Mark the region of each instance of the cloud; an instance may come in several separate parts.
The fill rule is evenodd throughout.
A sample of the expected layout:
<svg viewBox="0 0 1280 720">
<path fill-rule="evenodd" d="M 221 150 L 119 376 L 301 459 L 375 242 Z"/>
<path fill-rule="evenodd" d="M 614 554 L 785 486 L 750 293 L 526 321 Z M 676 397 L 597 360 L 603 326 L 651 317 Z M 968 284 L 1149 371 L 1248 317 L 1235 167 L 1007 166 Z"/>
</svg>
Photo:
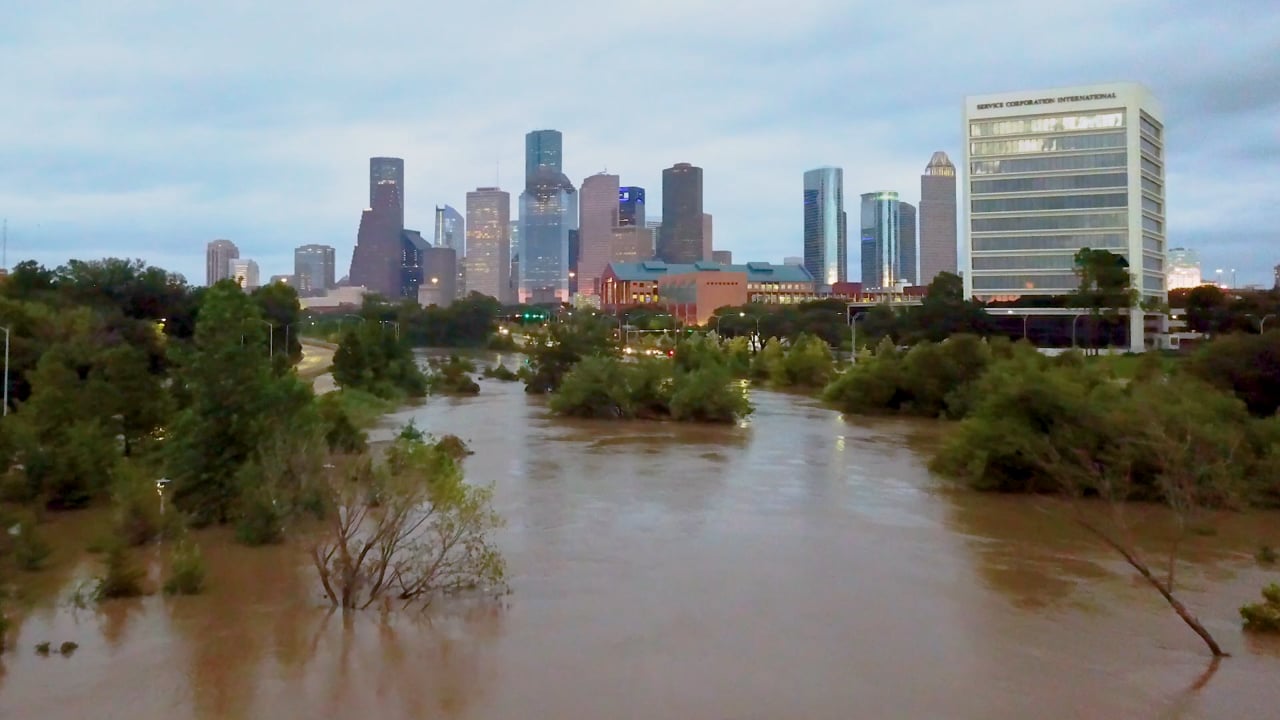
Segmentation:
<svg viewBox="0 0 1280 720">
<path fill-rule="evenodd" d="M 0 120 L 0 215 L 10 218 L 10 255 L 58 264 L 73 256 L 141 256 L 202 281 L 204 243 L 228 236 L 261 262 L 263 275 L 290 272 L 292 247 L 311 242 L 333 244 L 345 264 L 367 196 L 367 158 L 382 153 L 406 158 L 407 222 L 425 229 L 436 203 L 462 207 L 466 191 L 495 182 L 518 194 L 525 131 L 552 126 L 565 132 L 565 172 L 576 181 L 605 168 L 648 190 L 653 213 L 659 212 L 661 168 L 686 160 L 705 168 L 705 208 L 716 216 L 716 242 L 742 258 L 778 259 L 800 253 L 802 172 L 824 164 L 844 167 L 847 197 L 888 188 L 915 202 L 922 169 L 935 149 L 962 158 L 961 113 L 964 95 L 1112 81 L 1142 81 L 1161 99 L 1166 111 L 1170 243 L 1197 246 L 1207 266 L 1238 267 L 1241 281 L 1264 282 L 1280 255 L 1261 229 L 1274 227 L 1273 180 L 1280 144 L 1274 118 L 1280 107 L 1280 9 L 1267 2 L 1073 2 L 1027 6 L 1025 2 L 867 3 L 832 0 L 757 1 L 655 0 L 638 5 L 567 0 L 552 5 L 481 0 L 466 3 L 237 1 L 199 5 L 123 0 L 112 2 L 27 3 L 8 12 L 0 37 L 0 91 L 7 108 Z"/>
</svg>

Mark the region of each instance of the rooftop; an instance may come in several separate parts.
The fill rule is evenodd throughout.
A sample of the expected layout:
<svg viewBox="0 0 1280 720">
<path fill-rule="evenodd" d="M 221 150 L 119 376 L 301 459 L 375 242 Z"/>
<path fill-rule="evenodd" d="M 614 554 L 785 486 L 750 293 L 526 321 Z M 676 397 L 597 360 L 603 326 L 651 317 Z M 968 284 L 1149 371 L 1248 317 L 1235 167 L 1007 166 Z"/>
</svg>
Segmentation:
<svg viewBox="0 0 1280 720">
<path fill-rule="evenodd" d="M 610 263 L 609 267 L 617 278 L 624 281 L 647 280 L 655 281 L 659 278 L 695 272 L 737 272 L 746 273 L 748 282 L 793 282 L 810 283 L 814 282 L 812 275 L 801 265 L 780 265 L 764 262 L 749 262 L 745 264 L 722 264 L 704 261 L 688 264 L 669 264 L 659 260 L 651 260 L 642 262 L 620 262 Z"/>
</svg>

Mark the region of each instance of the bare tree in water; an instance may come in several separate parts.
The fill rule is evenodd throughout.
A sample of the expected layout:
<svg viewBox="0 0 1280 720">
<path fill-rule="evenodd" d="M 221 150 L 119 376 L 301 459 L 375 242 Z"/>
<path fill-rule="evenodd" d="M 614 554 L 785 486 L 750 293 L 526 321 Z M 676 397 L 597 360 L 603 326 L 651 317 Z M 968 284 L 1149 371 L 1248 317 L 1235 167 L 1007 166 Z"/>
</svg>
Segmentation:
<svg viewBox="0 0 1280 720">
<path fill-rule="evenodd" d="M 449 442 L 430 443 L 404 436 L 389 448 L 384 462 L 376 466 L 366 454 L 354 459 L 341 471 L 333 473 L 324 482 L 325 528 L 311 544 L 310 554 L 326 595 L 335 608 L 360 609 L 397 600 L 429 604 L 435 596 L 471 589 L 504 589 L 505 561 L 489 541 L 488 533 L 501 525 L 501 519 L 491 507 L 492 490 L 464 483 L 457 456 Z"/>
<path fill-rule="evenodd" d="M 1044 443 L 1038 465 L 1056 481 L 1070 503 L 1072 519 L 1116 552 L 1150 585 L 1204 642 L 1216 660 L 1229 655 L 1178 596 L 1176 581 L 1181 550 L 1189 535 L 1206 522 L 1209 509 L 1235 506 L 1240 470 L 1236 465 L 1237 449 L 1244 440 L 1235 429 L 1205 422 L 1199 413 L 1174 403 L 1136 403 L 1123 412 L 1141 411 L 1141 417 L 1133 414 L 1116 420 L 1136 429 L 1136 435 L 1123 441 L 1098 445 L 1085 442 L 1068 451 L 1061 450 L 1065 443 Z M 1171 510 L 1173 535 L 1162 567 L 1149 562 L 1134 537 L 1127 508 L 1134 500 L 1157 500 Z M 1188 388 L 1165 389 L 1194 403 L 1205 401 Z M 1138 393 L 1157 391 L 1158 384 L 1135 388 Z"/>
</svg>

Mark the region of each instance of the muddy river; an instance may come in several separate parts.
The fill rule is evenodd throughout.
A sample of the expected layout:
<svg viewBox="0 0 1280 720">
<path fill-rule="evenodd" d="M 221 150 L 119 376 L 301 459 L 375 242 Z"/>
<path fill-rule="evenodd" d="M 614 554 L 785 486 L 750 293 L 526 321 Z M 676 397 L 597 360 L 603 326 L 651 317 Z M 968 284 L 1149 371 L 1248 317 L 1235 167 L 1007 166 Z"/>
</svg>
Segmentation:
<svg viewBox="0 0 1280 720">
<path fill-rule="evenodd" d="M 460 435 L 476 450 L 465 464 L 469 480 L 494 484 L 513 593 L 499 603 L 445 603 L 426 614 L 329 613 L 299 548 L 242 549 L 218 531 L 199 536 L 210 565 L 211 589 L 195 598 L 150 597 L 79 610 L 61 600 L 98 562 L 89 557 L 40 574 L 36 591 L 49 599 L 23 617 L 0 664 L 0 718 L 156 718 L 626 718 L 699 720 L 901 718 L 1280 718 L 1280 643 L 1243 635 L 1236 609 L 1280 573 L 1258 566 L 1252 556 L 1261 541 L 1280 546 L 1280 514 L 1228 516 L 1213 534 L 1193 538 L 1182 573 L 1185 599 L 1232 654 L 1209 677 L 1207 651 L 1160 599 L 1107 550 L 1034 500 L 959 492 L 928 473 L 924 461 L 943 426 L 890 419 L 847 419 L 802 397 L 753 392 L 757 411 L 743 427 L 565 421 L 548 417 L 541 400 L 526 397 L 520 385 L 485 380 L 478 398 L 434 400 L 391 417 L 389 428 L 412 419 L 425 431 Z M 63 544 L 82 548 L 94 531 L 92 517 L 60 516 L 51 529 Z M 73 655 L 41 657 L 32 648 L 41 641 L 79 643 Z"/>
</svg>

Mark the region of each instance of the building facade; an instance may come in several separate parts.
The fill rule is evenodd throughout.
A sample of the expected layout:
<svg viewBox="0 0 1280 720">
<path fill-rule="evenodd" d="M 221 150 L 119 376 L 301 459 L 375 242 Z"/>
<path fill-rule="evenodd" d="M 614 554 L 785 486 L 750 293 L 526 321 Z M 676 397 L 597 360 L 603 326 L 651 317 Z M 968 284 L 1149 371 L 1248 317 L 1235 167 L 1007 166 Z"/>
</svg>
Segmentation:
<svg viewBox="0 0 1280 720">
<path fill-rule="evenodd" d="M 453 248 L 445 247 L 429 246 L 421 252 L 421 280 L 417 287 L 416 298 L 418 304 L 424 307 L 435 305 L 441 307 L 447 307 L 453 302 L 457 295 L 455 284 L 457 262 L 457 255 Z"/>
<path fill-rule="evenodd" d="M 903 284 L 900 266 L 900 211 L 898 193 L 889 191 L 861 194 L 861 248 L 862 286 L 868 290 L 889 290 Z"/>
<path fill-rule="evenodd" d="M 614 240 L 613 229 L 621 225 L 622 192 L 619 184 L 620 178 L 616 175 L 602 173 L 586 178 L 582 183 L 579 195 L 579 258 L 576 275 L 578 293 L 596 296 L 599 291 L 599 281 L 605 267 L 611 260 Z"/>
<path fill-rule="evenodd" d="M 657 240 L 657 257 L 667 263 L 689 263 L 701 261 L 703 257 L 704 214 L 703 209 L 703 170 L 688 163 L 678 163 L 663 171 L 663 216 Z"/>
<path fill-rule="evenodd" d="M 909 203 L 899 201 L 899 260 L 900 278 L 905 285 L 910 286 L 921 284 L 918 262 L 919 255 L 917 237 L 917 212 L 915 207 Z"/>
<path fill-rule="evenodd" d="M 250 291 L 260 287 L 260 273 L 258 264 L 254 260 L 245 258 L 234 258 L 228 261 L 228 277 L 237 283 L 243 290 Z"/>
<path fill-rule="evenodd" d="M 958 273 L 957 242 L 957 202 L 956 169 L 945 152 L 939 151 L 934 153 L 921 178 L 921 196 L 918 216 L 919 224 L 919 270 L 918 285 L 928 285 L 940 272 Z"/>
<path fill-rule="evenodd" d="M 206 285 L 211 286 L 222 280 L 232 277 L 230 262 L 234 259 L 239 258 L 239 249 L 232 241 L 225 239 L 217 239 L 207 244 L 206 253 Z"/>
<path fill-rule="evenodd" d="M 645 191 L 644 187 L 631 186 L 619 187 L 618 204 L 618 220 L 617 225 L 624 227 L 633 226 L 646 227 Z"/>
<path fill-rule="evenodd" d="M 520 199 L 519 303 L 564 302 L 569 300 L 570 231 L 575 229 L 569 219 L 576 219 L 576 194 L 569 180 L 561 173 L 543 166 L 530 181 Z"/>
<path fill-rule="evenodd" d="M 402 272 L 404 253 L 402 235 L 402 208 L 398 205 L 399 197 L 397 188 L 393 183 L 381 182 L 375 188 L 375 194 L 371 207 L 366 209 L 362 213 L 348 279 L 349 284 L 366 288 L 370 292 L 377 293 L 392 299 L 400 297 L 403 289 Z"/>
<path fill-rule="evenodd" d="M 1202 268 L 1198 253 L 1196 251 L 1184 248 L 1170 248 L 1167 253 L 1167 290 L 1194 288 L 1203 285 Z"/>
<path fill-rule="evenodd" d="M 802 266 L 752 262 L 740 265 L 722 265 L 706 262 L 671 264 L 656 260 L 632 263 L 614 262 L 607 267 L 602 280 L 601 308 L 614 311 L 637 305 L 651 305 L 667 308 L 684 322 L 701 324 L 720 307 L 756 302 L 771 304 L 792 304 L 816 298 L 814 278 Z"/>
<path fill-rule="evenodd" d="M 394 205 L 398 210 L 400 223 L 403 224 L 404 214 L 404 162 L 402 158 L 382 157 L 372 157 L 370 161 L 370 179 L 369 208 L 374 207 L 375 197 L 377 188 L 382 185 L 389 185 L 393 188 Z"/>
<path fill-rule="evenodd" d="M 828 287 L 847 281 L 848 254 L 847 225 L 843 194 L 843 169 L 835 167 L 824 167 L 806 171 L 803 177 L 803 260 L 805 268 L 814 276 L 820 287 Z"/>
<path fill-rule="evenodd" d="M 1029 295 L 1065 296 L 1078 288 L 1073 256 L 1082 248 L 1104 249 L 1124 256 L 1142 299 L 1166 301 L 1165 163 L 1161 109 L 1147 90 L 1136 84 L 1111 84 L 966 97 L 965 125 L 967 178 L 963 190 L 966 210 L 964 281 L 967 294 L 983 300 L 1008 299 Z M 1130 351 L 1141 351 L 1147 346 L 1144 313 L 1130 312 Z"/>
<path fill-rule="evenodd" d="M 433 242 L 434 247 L 444 247 L 453 249 L 459 258 L 464 257 L 466 250 L 466 224 L 464 216 L 456 209 L 449 205 L 435 206 Z"/>
<path fill-rule="evenodd" d="M 505 304 L 511 302 L 510 283 L 511 253 L 510 228 L 510 194 L 495 187 L 482 187 L 466 194 L 466 227 L 468 252 L 464 260 L 466 281 L 468 292 L 477 292 L 492 297 Z"/>
<path fill-rule="evenodd" d="M 732 251 L 726 250 L 713 250 L 712 257 L 712 262 L 722 265 L 729 265 L 733 264 L 732 257 Z"/>
<path fill-rule="evenodd" d="M 526 182 L 535 175 L 539 168 L 552 168 L 556 173 L 563 172 L 562 156 L 563 136 L 559 131 L 547 129 L 533 131 L 526 134 L 525 141 L 525 174 Z"/>
<path fill-rule="evenodd" d="M 321 295 L 328 290 L 336 287 L 336 265 L 335 250 L 331 245 L 307 244 L 294 249 L 294 284 L 300 296 L 312 296 Z"/>
</svg>

